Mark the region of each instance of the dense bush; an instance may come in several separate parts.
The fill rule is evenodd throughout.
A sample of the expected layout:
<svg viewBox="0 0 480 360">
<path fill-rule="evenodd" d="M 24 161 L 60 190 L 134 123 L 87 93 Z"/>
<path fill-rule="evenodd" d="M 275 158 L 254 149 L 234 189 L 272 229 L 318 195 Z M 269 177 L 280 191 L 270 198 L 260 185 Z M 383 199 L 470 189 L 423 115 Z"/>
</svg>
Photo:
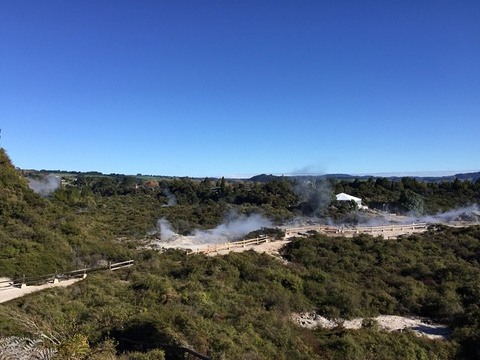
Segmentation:
<svg viewBox="0 0 480 360">
<path fill-rule="evenodd" d="M 426 181 L 419 181 L 413 178 L 406 177 L 396 180 L 391 180 L 384 178 L 370 179 L 363 181 L 357 179 L 353 181 L 341 181 L 331 180 L 333 188 L 336 193 L 344 192 L 361 198 L 372 207 L 382 210 L 387 209 L 394 212 L 412 213 L 421 214 L 433 214 L 473 204 L 480 204 L 480 179 L 473 183 L 468 180 L 462 181 L 458 179 L 451 181 L 430 182 Z"/>
<path fill-rule="evenodd" d="M 113 339 L 119 352 L 146 351 L 166 345 L 186 346 L 215 359 L 275 358 L 280 359 L 435 359 L 474 359 L 477 350 L 480 319 L 478 315 L 480 272 L 478 262 L 480 254 L 480 227 L 462 229 L 442 229 L 393 241 L 387 241 L 366 236 L 352 238 L 329 238 L 319 235 L 295 240 L 283 250 L 288 266 L 272 257 L 251 251 L 220 256 L 189 255 L 172 249 L 161 254 L 150 251 L 137 254 L 137 266 L 121 272 L 97 274 L 70 288 L 52 290 L 13 301 L 8 305 L 11 311 L 34 319 L 67 339 L 78 333 L 87 336 L 91 349 L 104 346 L 105 341 Z M 289 313 L 314 310 L 331 317 L 373 316 L 378 314 L 421 315 L 449 324 L 453 330 L 453 341 L 435 341 L 419 338 L 409 333 L 383 333 L 372 327 L 359 331 L 339 329 L 331 331 L 301 329 L 292 323 Z M 0 320 L 0 335 L 11 333 L 12 321 Z"/>
<path fill-rule="evenodd" d="M 169 250 L 162 253 L 137 250 L 138 241 L 154 228 L 159 218 L 166 217 L 180 233 L 188 233 L 195 228 L 207 229 L 218 225 L 229 211 L 234 210 L 241 214 L 260 213 L 280 222 L 306 209 L 312 213 L 344 217 L 356 209 L 332 201 L 330 207 L 318 207 L 323 200 L 331 201 L 332 192 L 345 192 L 364 198 L 367 202 L 388 205 L 401 211 L 434 212 L 479 201 L 480 183 L 462 182 L 424 183 L 406 178 L 396 181 L 386 179 L 345 181 L 325 180 L 308 186 L 330 190 L 326 197 L 307 191 L 307 201 L 295 192 L 295 185 L 282 178 L 260 183 L 196 181 L 186 178 L 155 181 L 117 175 L 85 174 L 77 177 L 45 199 L 32 192 L 2 149 L 0 159 L 0 276 L 38 275 L 98 264 L 105 260 L 136 259 L 136 267 L 114 273 L 98 273 L 69 288 L 56 288 L 12 301 L 0 308 L 0 336 L 29 336 L 52 335 L 50 346 L 58 350 L 58 358 L 67 358 L 73 350 L 83 359 L 146 359 L 163 357 L 160 346 L 184 346 L 218 359 L 475 359 L 480 357 L 480 227 L 457 229 L 438 227 L 426 233 L 388 241 L 364 235 L 353 238 L 330 238 L 316 234 L 292 241 L 282 252 L 285 261 L 251 251 L 220 256 L 188 255 L 181 251 Z M 380 333 L 374 326 L 358 331 L 301 329 L 291 322 L 290 313 L 300 311 L 317 311 L 328 317 L 372 317 L 378 314 L 421 315 L 446 323 L 452 327 L 452 341 L 432 341 L 419 338 L 410 333 Z M 282 236 L 277 229 L 263 229 L 251 235 Z"/>
</svg>

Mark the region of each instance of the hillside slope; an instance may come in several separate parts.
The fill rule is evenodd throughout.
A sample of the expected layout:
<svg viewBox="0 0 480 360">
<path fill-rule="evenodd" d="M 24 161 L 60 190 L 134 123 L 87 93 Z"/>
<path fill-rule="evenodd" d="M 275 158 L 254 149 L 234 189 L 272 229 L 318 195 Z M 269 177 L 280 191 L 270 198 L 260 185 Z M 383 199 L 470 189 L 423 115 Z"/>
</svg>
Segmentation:
<svg viewBox="0 0 480 360">
<path fill-rule="evenodd" d="M 27 182 L 14 167 L 4 149 L 0 149 L 0 276 L 11 276 L 23 274 L 32 275 L 39 272 L 45 273 L 63 269 L 67 267 L 68 262 L 72 260 L 72 250 L 67 241 L 62 238 L 57 226 L 61 216 L 49 202 L 33 192 L 28 186 Z"/>
<path fill-rule="evenodd" d="M 87 265 L 92 265 L 96 261 L 107 258 L 106 254 L 111 241 L 102 239 L 88 232 L 82 224 L 81 216 L 64 204 L 58 201 L 54 202 L 35 193 L 29 188 L 27 180 L 23 178 L 20 172 L 16 170 L 4 149 L 0 149 L 0 276 L 18 277 L 24 274 L 28 276 L 36 276 L 78 268 Z"/>
</svg>

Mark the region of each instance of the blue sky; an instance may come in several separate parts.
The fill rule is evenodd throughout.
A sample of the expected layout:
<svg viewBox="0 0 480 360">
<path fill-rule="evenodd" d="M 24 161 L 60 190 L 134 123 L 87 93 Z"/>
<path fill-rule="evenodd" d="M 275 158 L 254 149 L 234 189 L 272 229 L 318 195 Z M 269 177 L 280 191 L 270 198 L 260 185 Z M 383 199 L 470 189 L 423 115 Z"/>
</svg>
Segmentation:
<svg viewBox="0 0 480 360">
<path fill-rule="evenodd" d="M 53 169 L 190 176 L 245 175 L 263 173 L 378 173 L 480 169 L 480 1 L 381 1 L 201 1 L 119 1 L 0 1 L 0 145 L 6 149 L 16 166 L 24 168 Z"/>
</svg>

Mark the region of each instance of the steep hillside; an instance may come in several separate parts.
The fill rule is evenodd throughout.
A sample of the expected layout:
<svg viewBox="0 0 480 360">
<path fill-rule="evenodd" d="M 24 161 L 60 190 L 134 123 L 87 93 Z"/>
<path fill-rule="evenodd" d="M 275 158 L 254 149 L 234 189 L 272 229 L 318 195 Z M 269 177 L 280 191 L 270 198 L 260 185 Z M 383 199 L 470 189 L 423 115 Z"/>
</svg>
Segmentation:
<svg viewBox="0 0 480 360">
<path fill-rule="evenodd" d="M 65 269 L 73 257 L 72 248 L 58 230 L 58 225 L 61 220 L 61 214 L 49 202 L 33 192 L 28 186 L 27 182 L 15 168 L 4 150 L 0 148 L 0 276 L 6 275 L 11 276 L 24 274 L 31 275 L 38 273 L 45 273 Z"/>
<path fill-rule="evenodd" d="M 85 265 L 95 265 L 100 259 L 110 260 L 123 259 L 129 256 L 122 254 L 126 251 L 119 250 L 120 254 L 116 253 L 118 249 L 112 244 L 112 237 L 106 236 L 92 224 L 89 228 L 85 223 L 91 220 L 60 201 L 52 201 L 33 192 L 28 186 L 27 182 L 15 168 L 4 149 L 0 149 L 0 276 L 18 277 L 24 274 L 28 276 L 41 275 L 79 268 Z"/>
</svg>

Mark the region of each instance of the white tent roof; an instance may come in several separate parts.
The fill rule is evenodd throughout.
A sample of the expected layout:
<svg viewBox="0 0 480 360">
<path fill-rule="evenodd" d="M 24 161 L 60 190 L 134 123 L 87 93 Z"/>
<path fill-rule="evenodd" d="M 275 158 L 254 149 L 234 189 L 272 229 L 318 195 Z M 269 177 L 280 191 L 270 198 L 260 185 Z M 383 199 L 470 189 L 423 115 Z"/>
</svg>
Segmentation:
<svg viewBox="0 0 480 360">
<path fill-rule="evenodd" d="M 361 201 L 361 199 L 347 194 L 345 193 L 341 193 L 336 195 L 336 200 L 339 201 L 349 201 L 354 200 L 356 202 Z"/>
</svg>

